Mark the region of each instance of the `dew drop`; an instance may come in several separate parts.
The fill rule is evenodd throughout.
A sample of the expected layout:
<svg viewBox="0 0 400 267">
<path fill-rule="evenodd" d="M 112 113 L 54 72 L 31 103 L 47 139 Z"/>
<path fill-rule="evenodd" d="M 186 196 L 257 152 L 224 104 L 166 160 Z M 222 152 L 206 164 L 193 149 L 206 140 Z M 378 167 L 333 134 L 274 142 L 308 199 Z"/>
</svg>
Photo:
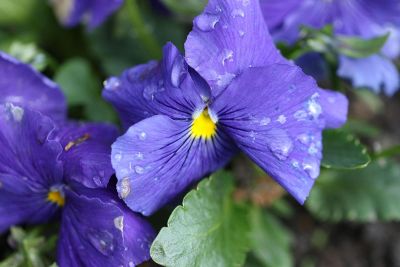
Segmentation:
<svg viewBox="0 0 400 267">
<path fill-rule="evenodd" d="M 106 90 L 114 90 L 118 89 L 121 85 L 121 82 L 119 78 L 115 77 L 111 77 L 104 82 L 104 86 Z"/>
<path fill-rule="evenodd" d="M 102 254 L 105 256 L 110 256 L 113 254 L 114 250 L 114 238 L 112 234 L 107 231 L 100 231 L 93 229 L 92 229 L 88 231 L 88 235 L 87 236 L 89 241 L 92 245 L 95 248 Z"/>
<path fill-rule="evenodd" d="M 299 110 L 295 112 L 293 116 L 295 116 L 293 117 L 299 121 L 302 121 L 307 119 L 308 117 L 308 115 L 306 111 L 302 110 Z"/>
<path fill-rule="evenodd" d="M 139 135 L 139 139 L 143 141 L 146 139 L 147 135 L 145 132 L 141 132 Z"/>
<path fill-rule="evenodd" d="M 263 126 L 267 126 L 269 123 L 270 125 L 271 119 L 267 117 L 262 119 L 261 118 L 260 125 Z"/>
<path fill-rule="evenodd" d="M 302 167 L 303 165 L 303 170 L 306 171 L 310 178 L 315 179 L 319 176 L 320 170 L 319 164 L 314 160 L 307 160 L 303 162 Z"/>
<path fill-rule="evenodd" d="M 143 160 L 144 158 L 144 154 L 141 152 L 136 152 L 135 155 L 135 159 L 139 160 Z"/>
<path fill-rule="evenodd" d="M 277 123 L 278 121 L 281 125 L 282 124 L 286 123 L 287 119 L 285 115 L 280 115 L 277 120 Z"/>
<path fill-rule="evenodd" d="M 124 178 L 118 183 L 117 188 L 117 189 L 119 193 L 121 198 L 123 199 L 127 198 L 130 193 L 131 189 L 130 185 L 130 181 L 128 177 L 125 178 Z"/>
<path fill-rule="evenodd" d="M 122 154 L 121 153 L 117 153 L 114 155 L 114 159 L 118 162 L 122 160 Z"/>
<path fill-rule="evenodd" d="M 225 62 L 233 62 L 233 57 L 234 53 L 233 51 L 228 49 L 224 49 L 224 51 L 222 53 L 222 62 L 221 62 L 223 66 L 227 63 Z"/>
<path fill-rule="evenodd" d="M 116 228 L 122 232 L 123 232 L 124 226 L 124 216 L 119 216 L 115 218 L 114 219 L 114 224 L 115 228 Z"/>
<path fill-rule="evenodd" d="M 243 37 L 245 35 L 245 31 L 241 30 L 238 31 L 240 32 L 238 32 L 240 37 Z"/>
<path fill-rule="evenodd" d="M 297 141 L 298 139 L 302 144 L 307 145 L 308 145 L 310 141 L 310 137 L 309 135 L 304 133 L 305 134 L 301 134 L 297 137 Z"/>
<path fill-rule="evenodd" d="M 231 16 L 234 18 L 239 17 L 243 17 L 241 18 L 245 17 L 245 14 L 243 10 L 241 9 L 234 9 L 233 11 L 232 9 Z"/>
<path fill-rule="evenodd" d="M 139 166 L 135 166 L 134 168 L 136 173 L 138 174 L 142 174 L 146 171 L 145 170 L 143 167 Z"/>
<path fill-rule="evenodd" d="M 286 160 L 291 152 L 293 148 L 293 143 L 287 132 L 285 130 L 277 128 L 275 128 L 268 131 L 267 144 L 267 145 L 274 156 L 280 160 Z"/>
<path fill-rule="evenodd" d="M 194 22 L 197 27 L 202 31 L 203 31 L 207 32 L 212 30 L 215 29 L 216 24 L 219 22 L 220 17 L 218 15 L 208 14 L 210 13 L 205 13 L 196 17 Z"/>
</svg>

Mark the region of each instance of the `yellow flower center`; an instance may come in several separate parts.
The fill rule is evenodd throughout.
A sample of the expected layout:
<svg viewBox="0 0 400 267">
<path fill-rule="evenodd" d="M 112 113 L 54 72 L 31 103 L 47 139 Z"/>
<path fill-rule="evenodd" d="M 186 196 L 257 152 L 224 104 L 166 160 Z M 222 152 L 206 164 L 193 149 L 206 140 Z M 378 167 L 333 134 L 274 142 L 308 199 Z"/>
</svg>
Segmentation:
<svg viewBox="0 0 400 267">
<path fill-rule="evenodd" d="M 201 113 L 194 118 L 191 128 L 191 136 L 194 138 L 200 138 L 209 139 L 213 137 L 216 133 L 217 128 L 216 123 L 212 120 L 210 116 L 207 108 L 205 108 Z"/>
<path fill-rule="evenodd" d="M 48 193 L 47 200 L 56 204 L 61 207 L 63 207 L 65 203 L 65 199 L 63 195 L 60 191 L 54 190 L 53 190 Z"/>
</svg>

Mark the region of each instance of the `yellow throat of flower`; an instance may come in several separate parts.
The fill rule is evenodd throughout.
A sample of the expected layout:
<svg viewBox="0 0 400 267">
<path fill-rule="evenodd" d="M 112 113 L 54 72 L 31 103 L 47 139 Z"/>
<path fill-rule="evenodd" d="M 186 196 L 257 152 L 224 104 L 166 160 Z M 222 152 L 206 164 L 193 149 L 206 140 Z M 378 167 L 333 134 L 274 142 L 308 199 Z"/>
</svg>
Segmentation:
<svg viewBox="0 0 400 267">
<path fill-rule="evenodd" d="M 191 136 L 194 138 L 198 138 L 211 139 L 216 133 L 217 128 L 216 123 L 212 120 L 210 116 L 207 108 L 205 108 L 196 118 L 195 116 L 191 127 Z"/>
<path fill-rule="evenodd" d="M 65 203 L 65 199 L 62 193 L 59 191 L 53 190 L 55 191 L 51 191 L 48 193 L 47 200 L 58 205 L 58 206 L 63 207 Z"/>
</svg>

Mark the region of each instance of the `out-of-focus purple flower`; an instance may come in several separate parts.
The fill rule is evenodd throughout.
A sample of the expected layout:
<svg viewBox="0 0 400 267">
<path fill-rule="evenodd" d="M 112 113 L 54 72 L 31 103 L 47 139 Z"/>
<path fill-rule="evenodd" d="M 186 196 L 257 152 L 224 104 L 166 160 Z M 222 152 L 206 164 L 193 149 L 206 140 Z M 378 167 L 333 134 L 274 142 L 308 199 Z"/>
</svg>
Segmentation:
<svg viewBox="0 0 400 267">
<path fill-rule="evenodd" d="M 51 4 L 52 4 L 54 8 L 58 18 L 63 25 L 67 27 L 72 27 L 77 25 L 83 21 L 87 23 L 90 29 L 96 28 L 101 24 L 112 14 L 122 6 L 124 0 L 51 0 Z"/>
<path fill-rule="evenodd" d="M 24 223 L 33 224 L 45 222 L 53 218 L 55 214 L 62 213 L 61 231 L 58 247 L 58 263 L 59 267 L 80 266 L 133 266 L 149 259 L 149 249 L 154 233 L 150 225 L 139 215 L 132 213 L 107 187 L 109 179 L 114 172 L 110 162 L 111 145 L 118 133 L 115 127 L 104 124 L 84 124 L 65 121 L 66 105 L 64 97 L 58 87 L 28 66 L 0 52 L 0 147 L 2 152 L 0 156 L 0 232 L 7 230 L 10 226 Z"/>
<path fill-rule="evenodd" d="M 265 19 L 273 35 L 276 40 L 291 43 L 295 42 L 299 37 L 301 26 L 307 26 L 317 28 L 321 28 L 328 24 L 332 24 L 336 34 L 351 36 L 368 39 L 384 35 L 390 33 L 387 43 L 383 47 L 380 55 L 374 55 L 369 58 L 353 59 L 344 57 L 340 59 L 340 64 L 345 64 L 345 66 L 341 65 L 337 75 L 349 79 L 353 82 L 354 86 L 369 87 L 378 93 L 382 88 L 389 96 L 400 88 L 400 83 L 399 74 L 395 66 L 390 60 L 400 56 L 400 6 L 398 0 L 383 0 L 385 1 L 365 0 L 326 1 L 314 0 L 299 0 L 295 1 L 267 0 L 260 0 Z"/>
<path fill-rule="evenodd" d="M 194 26 L 185 44 L 186 58 L 170 43 L 165 46 L 163 59 L 160 63 L 152 62 L 126 70 L 120 78 L 112 77 L 106 81 L 103 95 L 118 111 L 125 127 L 129 130 L 112 145 L 112 163 L 119 181 L 117 187 L 120 195 L 132 210 L 149 215 L 170 201 L 204 176 L 223 166 L 239 150 L 243 151 L 285 188 L 301 203 L 305 201 L 319 172 L 322 154 L 321 133 L 325 127 L 340 127 L 347 118 L 347 100 L 342 94 L 320 89 L 312 78 L 306 75 L 297 67 L 283 59 L 275 48 L 263 19 L 258 0 L 233 1 L 229 0 L 211 0 L 203 13 L 194 19 Z"/>
</svg>

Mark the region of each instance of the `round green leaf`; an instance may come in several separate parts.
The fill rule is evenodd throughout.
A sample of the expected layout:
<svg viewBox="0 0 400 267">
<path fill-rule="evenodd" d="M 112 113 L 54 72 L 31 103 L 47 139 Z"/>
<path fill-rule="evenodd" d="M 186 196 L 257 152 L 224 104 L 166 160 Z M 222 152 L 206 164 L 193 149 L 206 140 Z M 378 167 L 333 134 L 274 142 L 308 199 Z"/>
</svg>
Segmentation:
<svg viewBox="0 0 400 267">
<path fill-rule="evenodd" d="M 168 222 L 168 227 L 163 228 L 155 240 L 151 248 L 151 255 L 154 261 L 161 265 L 169 267 L 206 266 L 225 267 L 238 267 L 243 265 L 245 259 L 245 255 L 249 247 L 249 242 L 248 237 L 249 227 L 247 209 L 243 206 L 235 203 L 232 198 L 233 186 L 233 180 L 231 176 L 226 173 L 222 173 L 205 180 L 200 183 L 197 190 L 193 190 L 184 198 L 183 205 L 176 208 L 171 215 Z"/>
</svg>

